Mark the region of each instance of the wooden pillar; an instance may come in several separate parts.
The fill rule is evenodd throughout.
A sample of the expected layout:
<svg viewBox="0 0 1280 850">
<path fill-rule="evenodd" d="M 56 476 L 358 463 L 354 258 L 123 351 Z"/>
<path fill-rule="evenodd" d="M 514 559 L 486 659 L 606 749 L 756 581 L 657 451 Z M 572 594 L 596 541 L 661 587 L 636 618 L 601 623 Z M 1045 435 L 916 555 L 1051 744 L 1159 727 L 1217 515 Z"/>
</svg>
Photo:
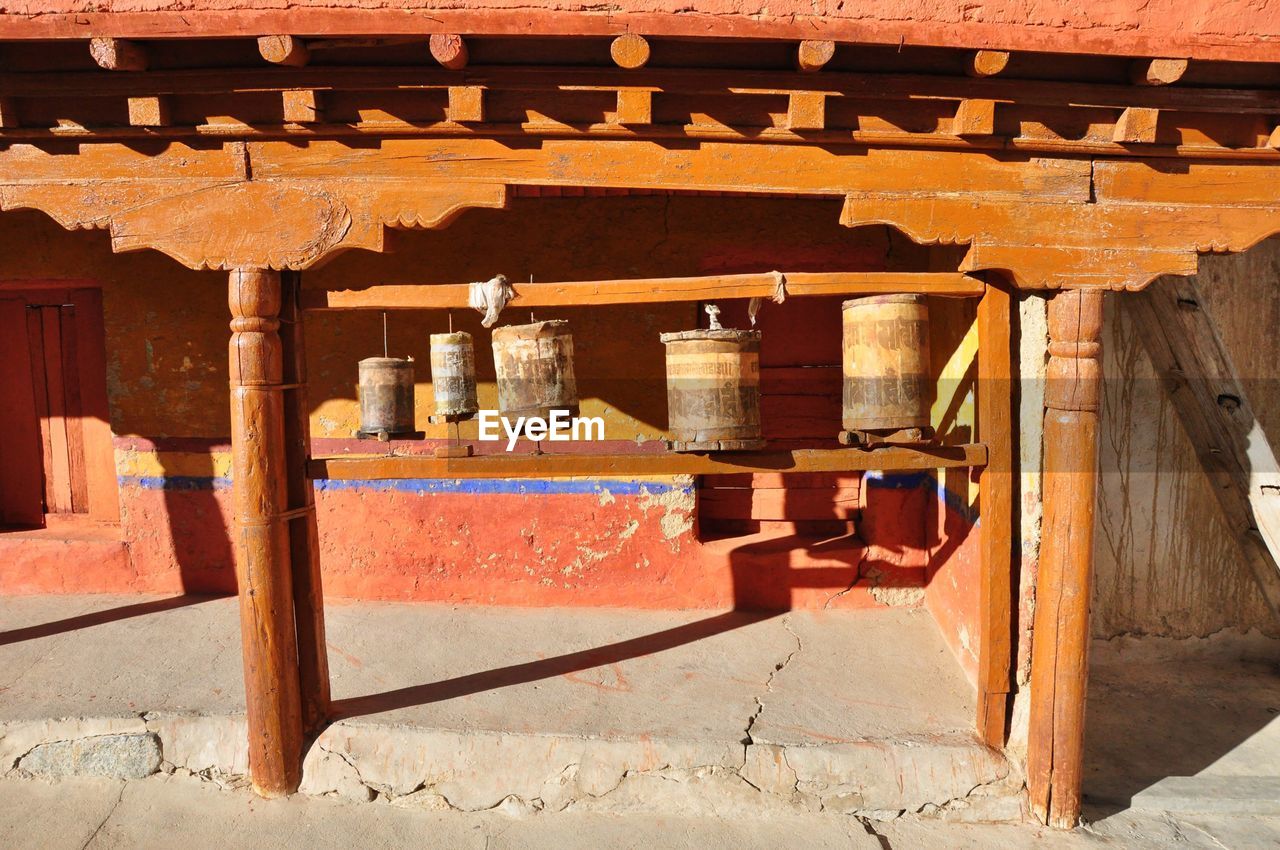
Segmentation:
<svg viewBox="0 0 1280 850">
<path fill-rule="evenodd" d="M 1089 638 L 1089 613 L 1097 474 L 1097 449 L 1102 367 L 1101 360 L 1102 291 L 1063 291 L 1052 298 L 1048 309 L 1049 357 L 1046 375 L 1043 445 L 1043 519 L 1032 650 L 1031 711 L 1028 744 L 1028 786 L 1032 813 L 1042 822 L 1058 828 L 1073 828 L 1079 819 Z"/>
<path fill-rule="evenodd" d="M 978 662 L 978 705 L 977 730 L 983 741 L 993 748 L 1004 748 L 1009 700 L 1013 678 L 1013 622 L 1015 559 L 1020 542 L 1014 532 L 1014 475 L 1013 436 L 1017 423 L 1014 408 L 1013 296 L 1010 289 L 988 284 L 978 307 L 978 427 L 980 441 L 987 446 L 988 460 L 979 477 L 981 562 L 980 593 L 981 633 Z"/>
<path fill-rule="evenodd" d="M 300 781 L 303 732 L 299 692 L 298 647 L 296 639 L 287 506 L 287 470 L 280 334 L 281 278 L 278 272 L 255 269 L 232 270 L 229 283 L 232 334 L 229 349 L 230 370 L 236 564 L 240 604 L 251 779 L 255 790 L 266 798 L 295 792 Z"/>
<path fill-rule="evenodd" d="M 300 308 L 301 273 L 285 271 L 282 275 L 281 338 L 282 342 L 287 480 L 287 507 L 289 511 L 290 555 L 298 646 L 301 707 L 304 729 L 309 734 L 317 734 L 327 721 L 330 704 L 330 682 L 328 670 L 318 538 L 313 485 L 307 474 L 306 465 L 310 457 L 310 437 L 304 326 L 304 311 Z"/>
</svg>

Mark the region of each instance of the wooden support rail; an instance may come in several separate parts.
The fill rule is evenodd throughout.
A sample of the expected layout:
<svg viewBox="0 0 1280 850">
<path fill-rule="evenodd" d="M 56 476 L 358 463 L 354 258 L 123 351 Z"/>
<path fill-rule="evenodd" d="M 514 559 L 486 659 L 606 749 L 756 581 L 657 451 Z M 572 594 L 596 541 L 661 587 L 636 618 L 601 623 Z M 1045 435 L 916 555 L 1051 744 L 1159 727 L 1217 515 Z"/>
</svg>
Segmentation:
<svg viewBox="0 0 1280 850">
<path fill-rule="evenodd" d="M 536 478 L 566 476 L 610 477 L 689 474 L 694 475 L 734 474 L 748 472 L 808 473 L 818 472 L 909 471 L 954 467 L 983 467 L 987 461 L 987 448 L 980 443 L 956 446 L 911 448 L 900 447 L 787 450 L 714 454 L 601 454 L 492 455 L 450 459 L 425 456 L 385 456 L 313 459 L 307 466 L 311 479 L 360 480 L 458 478 Z"/>
<path fill-rule="evenodd" d="M 578 306 L 729 299 L 774 296 L 778 282 L 778 273 L 600 281 L 515 284 L 516 296 L 509 306 L 523 307 Z M 781 273 L 788 297 L 831 295 L 857 296 L 907 292 L 956 297 L 980 297 L 986 288 L 983 280 L 961 273 L 852 272 L 848 273 Z M 308 310 L 357 309 L 467 309 L 469 284 L 438 284 L 434 285 L 378 285 L 362 290 L 302 290 L 302 307 Z"/>
</svg>

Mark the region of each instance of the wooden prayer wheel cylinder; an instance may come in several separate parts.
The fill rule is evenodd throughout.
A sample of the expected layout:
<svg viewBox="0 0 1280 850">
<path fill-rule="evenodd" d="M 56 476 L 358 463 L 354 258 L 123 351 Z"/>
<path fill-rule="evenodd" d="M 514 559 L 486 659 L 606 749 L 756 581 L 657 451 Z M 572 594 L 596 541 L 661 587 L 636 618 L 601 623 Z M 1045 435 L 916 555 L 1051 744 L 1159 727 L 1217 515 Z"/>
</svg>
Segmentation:
<svg viewBox="0 0 1280 850">
<path fill-rule="evenodd" d="M 662 334 L 660 339 L 666 346 L 666 362 L 669 426 L 674 439 L 669 444 L 674 451 L 739 451 L 763 449 L 760 410 L 760 371 L 759 362 L 760 332 L 753 330 L 705 329 Z"/>
<path fill-rule="evenodd" d="M 566 320 L 548 320 L 525 325 L 499 327 L 493 330 L 492 339 L 500 414 L 506 418 L 539 417 L 549 420 L 553 410 L 565 410 L 574 418 L 580 413 L 573 363 L 573 343 Z"/>
<path fill-rule="evenodd" d="M 455 422 L 470 419 L 478 412 L 477 389 L 473 341 L 471 335 L 465 332 L 430 334 L 430 362 L 435 408 L 434 420 L 445 422 Z"/>
<path fill-rule="evenodd" d="M 930 418 L 934 389 L 930 366 L 928 306 L 924 296 L 915 294 L 893 294 L 852 299 L 843 303 L 843 406 L 841 442 L 847 445 L 904 444 L 926 442 L 933 437 Z"/>
<path fill-rule="evenodd" d="M 412 358 L 371 357 L 360 361 L 358 394 L 360 407 L 361 423 L 357 438 L 386 440 L 394 437 L 415 435 L 414 390 L 414 371 Z"/>
</svg>

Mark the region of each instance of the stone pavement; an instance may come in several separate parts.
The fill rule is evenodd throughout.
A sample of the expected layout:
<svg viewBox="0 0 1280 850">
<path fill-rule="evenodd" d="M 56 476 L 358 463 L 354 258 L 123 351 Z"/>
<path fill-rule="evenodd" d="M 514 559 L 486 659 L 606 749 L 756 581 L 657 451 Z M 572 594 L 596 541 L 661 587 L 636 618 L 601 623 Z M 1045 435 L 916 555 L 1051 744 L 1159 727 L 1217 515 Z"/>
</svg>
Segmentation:
<svg viewBox="0 0 1280 850">
<path fill-rule="evenodd" d="M 365 804 L 299 795 L 286 800 L 264 801 L 244 791 L 221 791 L 208 784 L 159 775 L 144 780 L 66 779 L 53 783 L 36 780 L 0 780 L 0 846 L 12 850 L 173 850 L 299 848 L 306 850 L 379 850 L 383 848 L 446 848 L 450 850 L 650 850 L 779 850 L 783 848 L 873 850 L 995 850 L 1003 848 L 1043 848 L 1047 850 L 1094 850 L 1098 848 L 1181 848 L 1185 850 L 1263 850 L 1280 846 L 1280 819 L 1210 816 L 1169 817 L 1133 812 L 1113 816 L 1089 828 L 1063 833 L 1021 825 L 966 824 L 911 817 L 885 822 L 818 814 L 784 814 L 728 817 L 565 812 L 523 818 L 494 813 L 430 812 L 383 803 Z"/>
</svg>

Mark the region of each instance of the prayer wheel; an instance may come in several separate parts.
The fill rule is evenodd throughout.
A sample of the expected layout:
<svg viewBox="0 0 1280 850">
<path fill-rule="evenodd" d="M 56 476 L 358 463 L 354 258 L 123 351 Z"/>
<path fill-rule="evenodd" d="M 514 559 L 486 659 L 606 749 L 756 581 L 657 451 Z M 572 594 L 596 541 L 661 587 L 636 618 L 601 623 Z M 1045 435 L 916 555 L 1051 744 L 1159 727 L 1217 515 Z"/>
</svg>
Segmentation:
<svg viewBox="0 0 1280 850">
<path fill-rule="evenodd" d="M 457 422 L 472 418 L 478 411 L 474 349 L 471 335 L 465 332 L 430 334 L 430 362 L 435 408 L 433 420 L 443 422 Z"/>
<path fill-rule="evenodd" d="M 358 391 L 362 425 L 356 435 L 362 438 L 374 438 L 385 441 L 391 438 L 415 435 L 414 390 L 414 371 L 412 358 L 372 357 L 359 361 L 359 386 Z"/>
<path fill-rule="evenodd" d="M 852 299 L 843 303 L 843 429 L 839 440 L 847 445 L 904 444 L 926 442 L 933 437 L 930 418 L 934 390 L 930 367 L 928 306 L 924 296 L 913 294 L 893 294 Z"/>
<path fill-rule="evenodd" d="M 573 363 L 573 341 L 568 329 L 568 322 L 563 320 L 548 320 L 525 325 L 499 327 L 493 330 L 492 341 L 497 381 L 499 409 L 502 416 L 511 419 L 518 417 L 538 417 L 549 420 L 553 410 L 564 410 L 574 417 L 578 416 L 579 406 Z"/>
<path fill-rule="evenodd" d="M 673 437 L 669 447 L 676 451 L 743 451 L 765 448 L 761 430 L 759 352 L 761 335 L 759 331 L 714 328 L 662 334 L 660 339 L 666 346 L 666 362 L 669 427 Z"/>
</svg>

